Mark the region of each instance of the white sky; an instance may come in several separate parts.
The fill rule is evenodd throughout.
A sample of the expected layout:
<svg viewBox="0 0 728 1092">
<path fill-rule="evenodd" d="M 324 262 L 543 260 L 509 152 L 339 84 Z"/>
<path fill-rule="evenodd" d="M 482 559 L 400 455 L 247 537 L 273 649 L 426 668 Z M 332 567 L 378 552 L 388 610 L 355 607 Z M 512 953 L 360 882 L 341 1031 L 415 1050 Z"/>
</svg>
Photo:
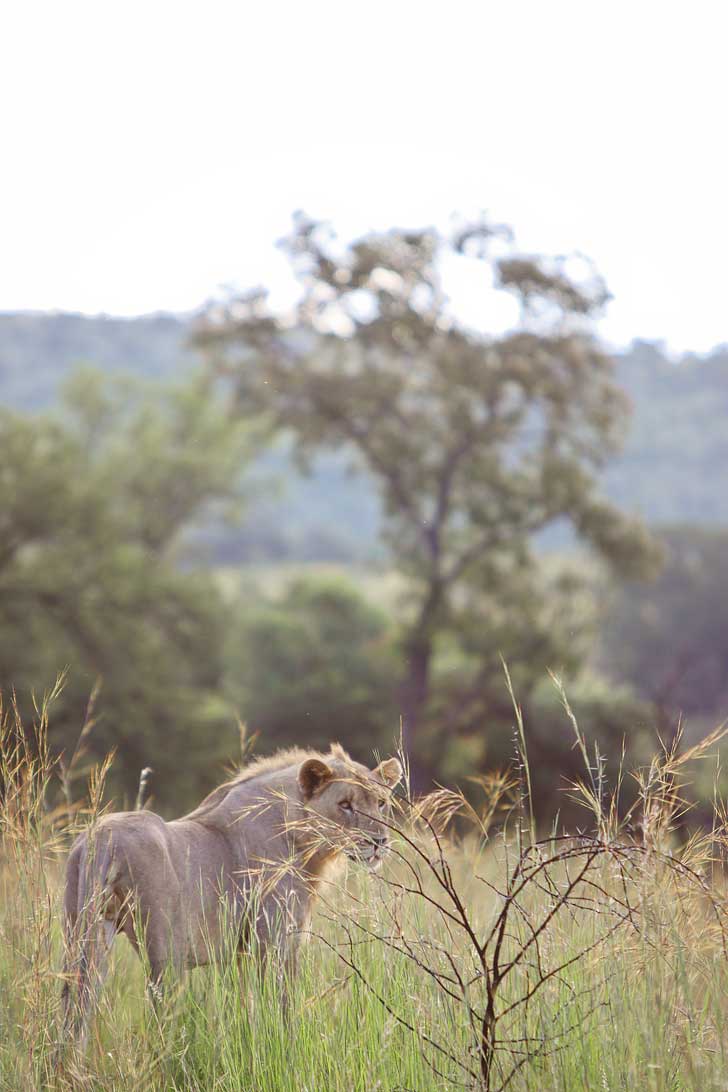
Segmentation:
<svg viewBox="0 0 728 1092">
<path fill-rule="evenodd" d="M 727 277 L 726 13 L 720 2 L 564 2 L 380 0 L 244 3 L 131 0 L 118 4 L 26 0 L 4 6 L 0 25 L 0 309 L 58 309 L 121 314 L 195 308 L 224 284 L 267 283 L 281 304 L 291 299 L 286 266 L 272 242 L 286 231 L 294 207 L 334 221 L 342 235 L 393 225 L 445 224 L 449 212 L 488 209 L 494 219 L 511 223 L 523 248 L 557 252 L 579 250 L 594 258 L 615 296 L 601 330 L 615 344 L 637 337 L 664 338 L 672 349 L 706 350 L 728 338 Z M 456 305 L 472 322 L 498 324 L 472 280 L 454 286 Z"/>
</svg>

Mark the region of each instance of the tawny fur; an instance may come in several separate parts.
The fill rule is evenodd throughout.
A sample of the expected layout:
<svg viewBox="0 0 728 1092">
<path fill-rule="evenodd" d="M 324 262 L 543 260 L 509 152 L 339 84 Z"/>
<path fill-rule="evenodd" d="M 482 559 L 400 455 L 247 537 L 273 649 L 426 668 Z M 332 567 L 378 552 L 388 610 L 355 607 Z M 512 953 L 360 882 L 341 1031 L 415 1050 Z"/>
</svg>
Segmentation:
<svg viewBox="0 0 728 1092">
<path fill-rule="evenodd" d="M 250 763 L 185 817 L 169 822 L 149 811 L 108 814 L 76 840 L 68 859 L 64 905 L 67 954 L 64 1000 L 67 1027 L 82 1039 L 104 975 L 108 953 L 117 932 L 125 934 L 137 951 L 143 946 L 152 984 L 158 988 L 166 967 L 180 971 L 254 947 L 263 960 L 274 951 L 280 970 L 291 972 L 299 939 L 310 915 L 311 902 L 325 869 L 343 852 L 375 867 L 387 843 L 387 830 L 383 813 L 389 790 L 402 776 L 397 759 L 386 760 L 372 771 L 354 761 L 336 744 L 328 754 L 295 748 Z"/>
</svg>

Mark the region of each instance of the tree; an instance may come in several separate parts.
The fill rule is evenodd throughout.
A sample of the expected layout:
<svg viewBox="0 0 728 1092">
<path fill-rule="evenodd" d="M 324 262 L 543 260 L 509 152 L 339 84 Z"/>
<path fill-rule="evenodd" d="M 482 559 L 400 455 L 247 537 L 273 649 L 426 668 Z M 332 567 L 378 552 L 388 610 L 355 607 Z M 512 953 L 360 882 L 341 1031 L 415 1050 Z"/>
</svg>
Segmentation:
<svg viewBox="0 0 728 1092">
<path fill-rule="evenodd" d="M 723 590 L 728 586 L 728 531 L 693 527 L 664 528 L 660 536 L 664 548 L 665 564 L 656 582 L 630 582 L 614 596 L 606 617 L 602 653 L 603 664 L 608 674 L 630 683 L 642 698 L 652 702 L 662 731 L 674 724 L 680 713 L 725 717 L 728 712 L 728 604 Z"/>
<path fill-rule="evenodd" d="M 14 688 L 31 714 L 30 692 L 51 689 L 59 672 L 67 671 L 66 684 L 51 717 L 51 742 L 57 751 L 72 752 L 91 690 L 101 680 L 96 724 L 86 741 L 92 756 L 99 758 L 115 747 L 113 787 L 130 798 L 143 765 L 154 767 L 153 792 L 163 806 L 192 800 L 215 777 L 211 762 L 232 754 L 235 737 L 233 715 L 220 698 L 229 618 L 212 576 L 179 564 L 187 534 L 209 507 L 240 500 L 239 475 L 250 445 L 246 431 L 228 418 L 221 405 L 198 381 L 164 393 L 148 384 L 106 383 L 96 373 L 84 372 L 69 385 L 62 415 L 26 416 L 6 411 L 0 412 L 0 542 L 0 688 Z"/>
<path fill-rule="evenodd" d="M 613 363 L 589 331 L 589 322 L 608 299 L 603 283 L 593 273 L 577 282 L 565 261 L 518 256 L 503 234 L 483 222 L 464 226 L 446 238 L 433 229 L 373 234 L 342 247 L 327 227 L 298 214 L 291 237 L 283 241 L 303 288 L 294 325 L 271 314 L 262 290 L 211 308 L 195 340 L 207 353 L 215 374 L 225 378 L 242 419 L 265 419 L 273 429 L 290 431 L 303 464 L 320 448 L 347 446 L 378 482 L 386 515 L 386 540 L 395 563 L 410 580 L 413 604 L 403 641 L 407 665 L 401 700 L 408 741 L 420 762 L 437 642 L 447 633 L 459 635 L 459 617 L 484 592 L 498 603 L 498 568 L 515 564 L 525 575 L 535 570 L 532 537 L 555 520 L 567 520 L 581 537 L 623 573 L 642 571 L 655 557 L 645 530 L 598 496 L 595 474 L 618 445 L 626 412 L 626 403 L 612 380 Z M 465 327 L 451 311 L 439 274 L 446 259 L 479 260 L 489 266 L 495 287 L 515 295 L 522 311 L 519 327 L 499 337 L 488 337 Z M 484 614 L 480 622 L 486 644 L 490 617 Z M 417 782 L 427 775 L 414 764 Z"/>
</svg>

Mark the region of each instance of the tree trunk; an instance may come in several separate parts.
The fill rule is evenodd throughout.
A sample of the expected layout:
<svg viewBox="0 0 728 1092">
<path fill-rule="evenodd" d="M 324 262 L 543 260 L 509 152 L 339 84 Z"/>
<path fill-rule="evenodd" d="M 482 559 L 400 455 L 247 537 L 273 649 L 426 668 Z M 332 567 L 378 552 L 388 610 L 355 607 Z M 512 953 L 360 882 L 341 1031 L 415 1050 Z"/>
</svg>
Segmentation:
<svg viewBox="0 0 728 1092">
<path fill-rule="evenodd" d="M 403 741 L 410 768 L 410 789 L 412 796 L 431 790 L 434 777 L 434 770 L 422 753 L 421 733 L 429 697 L 432 650 L 432 641 L 430 637 L 420 635 L 409 644 L 407 655 L 407 672 L 402 695 Z"/>
</svg>

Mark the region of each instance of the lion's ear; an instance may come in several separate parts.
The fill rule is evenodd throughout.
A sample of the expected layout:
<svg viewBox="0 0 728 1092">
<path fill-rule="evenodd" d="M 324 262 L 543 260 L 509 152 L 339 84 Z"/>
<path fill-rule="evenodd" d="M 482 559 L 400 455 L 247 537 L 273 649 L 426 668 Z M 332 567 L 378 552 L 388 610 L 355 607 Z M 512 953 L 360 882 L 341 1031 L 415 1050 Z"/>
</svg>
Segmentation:
<svg viewBox="0 0 728 1092">
<path fill-rule="evenodd" d="M 380 778 L 388 787 L 393 787 L 398 784 L 402 777 L 403 772 L 401 764 L 397 758 L 391 758 L 384 761 L 373 771 L 374 775 Z"/>
<path fill-rule="evenodd" d="M 326 763 L 318 759 L 312 758 L 303 762 L 298 771 L 298 782 L 305 801 L 309 800 L 323 785 L 333 777 L 333 771 Z"/>
</svg>

